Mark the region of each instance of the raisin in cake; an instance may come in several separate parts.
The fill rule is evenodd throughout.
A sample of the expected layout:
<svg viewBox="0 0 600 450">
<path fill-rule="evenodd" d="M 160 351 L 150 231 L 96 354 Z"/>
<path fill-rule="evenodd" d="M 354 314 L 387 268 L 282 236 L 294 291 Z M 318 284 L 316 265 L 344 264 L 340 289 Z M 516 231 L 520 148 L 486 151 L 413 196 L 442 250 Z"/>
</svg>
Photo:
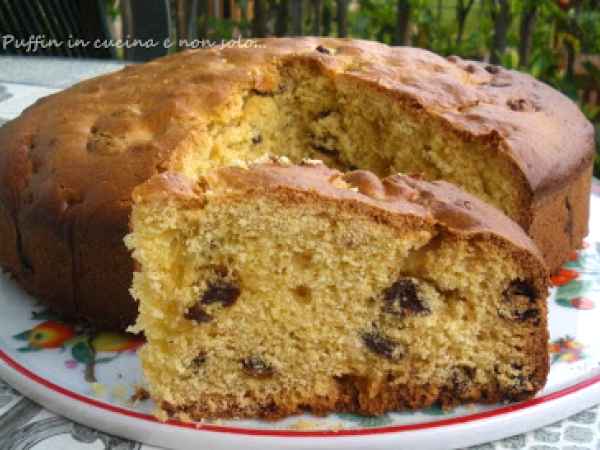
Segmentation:
<svg viewBox="0 0 600 450">
<path fill-rule="evenodd" d="M 26 289 L 66 315 L 86 318 L 101 326 L 122 327 L 134 320 L 137 311 L 128 293 L 133 264 L 122 240 L 127 232 L 132 190 L 155 174 L 169 170 L 196 180 L 206 171 L 239 160 L 252 160 L 265 154 L 287 155 L 295 163 L 305 158 L 324 159 L 330 165 L 343 170 L 364 169 L 383 176 L 401 172 L 452 182 L 505 212 L 530 234 L 552 269 L 557 268 L 580 243 L 587 230 L 593 151 L 593 129 L 574 103 L 555 90 L 525 74 L 454 57 L 443 58 L 425 50 L 343 39 L 293 38 L 259 40 L 257 48 L 216 48 L 185 52 L 80 83 L 66 91 L 44 98 L 0 129 L 0 265 L 12 272 Z"/>
<path fill-rule="evenodd" d="M 319 414 L 337 410 L 377 415 L 389 410 L 424 407 L 437 402 L 445 406 L 472 401 L 491 402 L 529 398 L 544 385 L 548 369 L 546 315 L 547 275 L 540 253 L 520 227 L 495 209 L 447 183 L 419 181 L 397 174 L 381 181 L 372 172 L 356 171 L 344 174 L 313 161 L 297 166 L 275 161 L 243 167 L 218 168 L 195 183 L 175 173 L 163 173 L 135 190 L 130 233 L 126 240 L 140 271 L 135 273 L 132 292 L 141 304 L 136 330 L 143 331 L 148 339 L 140 354 L 152 397 L 167 415 L 196 419 L 211 417 L 253 417 L 276 418 L 308 409 Z"/>
</svg>

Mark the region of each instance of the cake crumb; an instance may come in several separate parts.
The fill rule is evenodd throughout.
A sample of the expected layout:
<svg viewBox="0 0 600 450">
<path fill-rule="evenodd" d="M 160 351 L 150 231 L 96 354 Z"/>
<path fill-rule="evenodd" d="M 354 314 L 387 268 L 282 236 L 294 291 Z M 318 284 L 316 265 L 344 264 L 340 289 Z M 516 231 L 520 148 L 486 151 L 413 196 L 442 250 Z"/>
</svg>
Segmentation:
<svg viewBox="0 0 600 450">
<path fill-rule="evenodd" d="M 128 398 L 128 391 L 126 386 L 122 384 L 118 384 L 113 386 L 111 390 L 111 394 L 113 398 L 122 402 L 126 402 Z"/>
<path fill-rule="evenodd" d="M 343 423 L 344 422 L 339 422 L 332 424 L 328 429 L 329 431 L 336 432 L 340 431 L 346 428 L 345 427 Z"/>
<path fill-rule="evenodd" d="M 251 164 L 263 164 L 271 162 L 274 162 L 275 158 L 275 157 L 267 153 L 251 161 Z"/>
<path fill-rule="evenodd" d="M 187 422 L 193 422 L 193 420 L 191 416 L 188 413 L 184 412 L 178 412 L 176 416 L 176 419 L 180 421 Z"/>
<path fill-rule="evenodd" d="M 134 392 L 130 398 L 130 401 L 135 404 L 135 403 L 147 400 L 151 397 L 149 393 L 146 389 L 140 386 L 137 386 Z"/>
<path fill-rule="evenodd" d="M 96 397 L 105 397 L 107 392 L 107 388 L 105 384 L 95 382 L 90 384 L 90 386 L 92 391 L 92 395 Z"/>
<path fill-rule="evenodd" d="M 255 159 L 250 162 L 251 165 L 258 165 L 268 163 L 272 163 L 277 164 L 281 166 L 289 166 L 293 165 L 292 161 L 286 156 L 278 156 L 269 154 L 265 154 Z"/>
<path fill-rule="evenodd" d="M 339 174 L 334 174 L 329 180 L 331 184 L 332 185 L 337 188 L 342 189 L 349 189 L 351 185 L 344 180 Z"/>
<path fill-rule="evenodd" d="M 319 422 L 315 420 L 304 419 L 300 419 L 294 423 L 290 426 L 290 429 L 301 431 L 304 431 L 320 429 Z"/>
<path fill-rule="evenodd" d="M 322 160 L 316 159 L 312 159 L 306 158 L 301 161 L 301 165 L 312 166 L 324 165 L 324 163 Z"/>
<path fill-rule="evenodd" d="M 274 157 L 274 162 L 282 166 L 291 166 L 292 164 L 291 160 L 288 157 L 284 156 Z"/>
<path fill-rule="evenodd" d="M 167 421 L 169 418 L 169 416 L 165 410 L 161 408 L 156 408 L 153 413 L 156 418 L 161 422 L 167 422 Z"/>
<path fill-rule="evenodd" d="M 243 160 L 237 159 L 236 159 L 232 161 L 230 165 L 231 167 L 235 167 L 247 170 L 249 167 L 247 162 Z"/>
</svg>

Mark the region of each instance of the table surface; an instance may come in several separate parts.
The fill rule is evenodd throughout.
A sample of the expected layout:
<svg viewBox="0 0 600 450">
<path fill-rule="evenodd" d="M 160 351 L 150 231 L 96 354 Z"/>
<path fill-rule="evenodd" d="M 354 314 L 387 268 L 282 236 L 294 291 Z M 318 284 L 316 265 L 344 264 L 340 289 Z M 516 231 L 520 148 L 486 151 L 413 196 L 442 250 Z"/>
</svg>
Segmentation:
<svg viewBox="0 0 600 450">
<path fill-rule="evenodd" d="M 76 450 L 104 449 L 109 450 L 150 450 L 156 448 L 102 433 L 57 416 L 19 394 L 0 380 L 0 449 L 20 449 L 45 450 L 49 449 Z M 120 69 L 124 64 L 119 62 L 35 57 L 0 57 L 0 124 L 18 116 L 22 110 L 38 98 L 65 88 L 81 80 Z M 499 441 L 472 447 L 471 450 L 518 449 L 539 450 L 600 450 L 600 405 L 562 421 L 546 427 Z"/>
</svg>

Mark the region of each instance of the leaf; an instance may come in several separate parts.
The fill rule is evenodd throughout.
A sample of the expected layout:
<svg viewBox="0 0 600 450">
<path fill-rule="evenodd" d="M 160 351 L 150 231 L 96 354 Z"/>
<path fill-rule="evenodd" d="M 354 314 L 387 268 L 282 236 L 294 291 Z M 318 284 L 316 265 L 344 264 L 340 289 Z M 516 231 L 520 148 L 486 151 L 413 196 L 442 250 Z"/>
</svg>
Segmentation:
<svg viewBox="0 0 600 450">
<path fill-rule="evenodd" d="M 393 422 L 391 418 L 387 414 L 380 416 L 364 416 L 360 422 L 360 425 L 364 427 L 380 427 L 384 426 L 389 425 Z"/>
<path fill-rule="evenodd" d="M 81 363 L 86 364 L 90 364 L 94 362 L 95 358 L 95 353 L 91 347 L 87 342 L 83 341 L 84 342 L 79 342 L 73 346 L 71 352 L 73 359 Z"/>
<path fill-rule="evenodd" d="M 572 298 L 577 296 L 581 296 L 586 291 L 590 290 L 594 283 L 590 280 L 574 280 L 569 283 L 565 285 L 559 287 L 557 291 L 557 297 L 564 298 Z"/>
<path fill-rule="evenodd" d="M 109 357 L 103 357 L 96 360 L 96 364 L 99 364 L 108 363 L 116 359 L 121 354 L 117 353 L 115 356 Z"/>
<path fill-rule="evenodd" d="M 87 342 L 89 339 L 89 337 L 85 335 L 80 335 L 72 338 L 64 342 L 63 346 L 72 346 L 76 345 L 81 342 Z"/>
<path fill-rule="evenodd" d="M 17 351 L 22 353 L 35 352 L 42 350 L 40 349 L 29 346 L 25 347 L 22 347 L 17 349 Z"/>
<path fill-rule="evenodd" d="M 587 253 L 580 252 L 576 261 L 571 261 L 564 266 L 572 269 L 577 269 L 581 272 L 600 271 L 600 259 L 598 255 L 599 254 L 586 252 Z"/>
<path fill-rule="evenodd" d="M 31 316 L 32 320 L 58 320 L 57 316 L 49 309 L 43 309 L 45 310 L 37 311 L 32 311 Z"/>
<path fill-rule="evenodd" d="M 27 330 L 23 332 L 13 336 L 13 339 L 21 341 L 27 341 L 29 338 L 31 331 L 32 330 Z"/>
<path fill-rule="evenodd" d="M 510 48 L 512 49 L 507 49 L 503 55 L 501 57 L 501 62 L 503 66 L 509 69 L 510 69 L 514 68 L 518 66 L 518 52 L 514 49 Z"/>
<path fill-rule="evenodd" d="M 236 0 L 235 3 L 242 9 L 247 9 L 248 4 L 248 0 Z"/>
<path fill-rule="evenodd" d="M 365 427 L 378 427 L 388 425 L 393 422 L 391 418 L 387 414 L 380 416 L 365 416 L 357 414 L 347 413 L 338 413 L 337 415 L 340 419 L 345 420 L 356 423 L 360 426 Z"/>
<path fill-rule="evenodd" d="M 595 80 L 600 81 L 600 68 L 599 68 L 594 64 L 590 61 L 584 61 L 582 64 L 583 66 L 588 72 Z"/>
<path fill-rule="evenodd" d="M 584 253 L 580 252 L 579 252 L 576 260 L 567 262 L 564 266 L 565 267 L 571 269 L 576 269 L 580 271 L 585 268 L 588 263 L 588 256 L 590 256 Z"/>
<path fill-rule="evenodd" d="M 557 304 L 564 307 L 572 308 L 574 306 L 571 304 L 571 300 L 567 298 L 557 298 L 556 301 Z"/>
<path fill-rule="evenodd" d="M 421 413 L 428 415 L 432 415 L 436 416 L 443 415 L 447 414 L 449 411 L 442 409 L 439 405 L 435 405 L 430 407 L 422 409 Z"/>
</svg>

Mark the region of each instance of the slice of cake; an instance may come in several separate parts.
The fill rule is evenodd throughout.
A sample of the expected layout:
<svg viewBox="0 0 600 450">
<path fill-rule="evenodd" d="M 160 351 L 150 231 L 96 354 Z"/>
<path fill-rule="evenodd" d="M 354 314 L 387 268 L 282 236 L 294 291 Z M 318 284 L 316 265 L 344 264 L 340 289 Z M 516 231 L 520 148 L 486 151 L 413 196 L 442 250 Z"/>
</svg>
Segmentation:
<svg viewBox="0 0 600 450">
<path fill-rule="evenodd" d="M 194 183 L 177 174 L 163 173 L 135 189 L 130 234 L 125 240 L 138 266 L 132 290 L 141 310 L 135 329 L 144 332 L 148 341 L 140 354 L 151 394 L 165 415 L 196 419 L 211 417 L 252 417 L 275 418 L 306 410 L 321 414 L 336 410 L 375 414 L 393 410 L 479 401 L 519 400 L 533 396 L 545 383 L 548 368 L 546 304 L 547 287 L 544 263 L 532 242 L 518 226 L 495 209 L 444 182 L 425 182 L 397 175 L 381 180 L 370 172 L 358 171 L 343 174 L 312 160 L 293 166 L 281 160 L 240 167 L 219 168 Z"/>
</svg>

